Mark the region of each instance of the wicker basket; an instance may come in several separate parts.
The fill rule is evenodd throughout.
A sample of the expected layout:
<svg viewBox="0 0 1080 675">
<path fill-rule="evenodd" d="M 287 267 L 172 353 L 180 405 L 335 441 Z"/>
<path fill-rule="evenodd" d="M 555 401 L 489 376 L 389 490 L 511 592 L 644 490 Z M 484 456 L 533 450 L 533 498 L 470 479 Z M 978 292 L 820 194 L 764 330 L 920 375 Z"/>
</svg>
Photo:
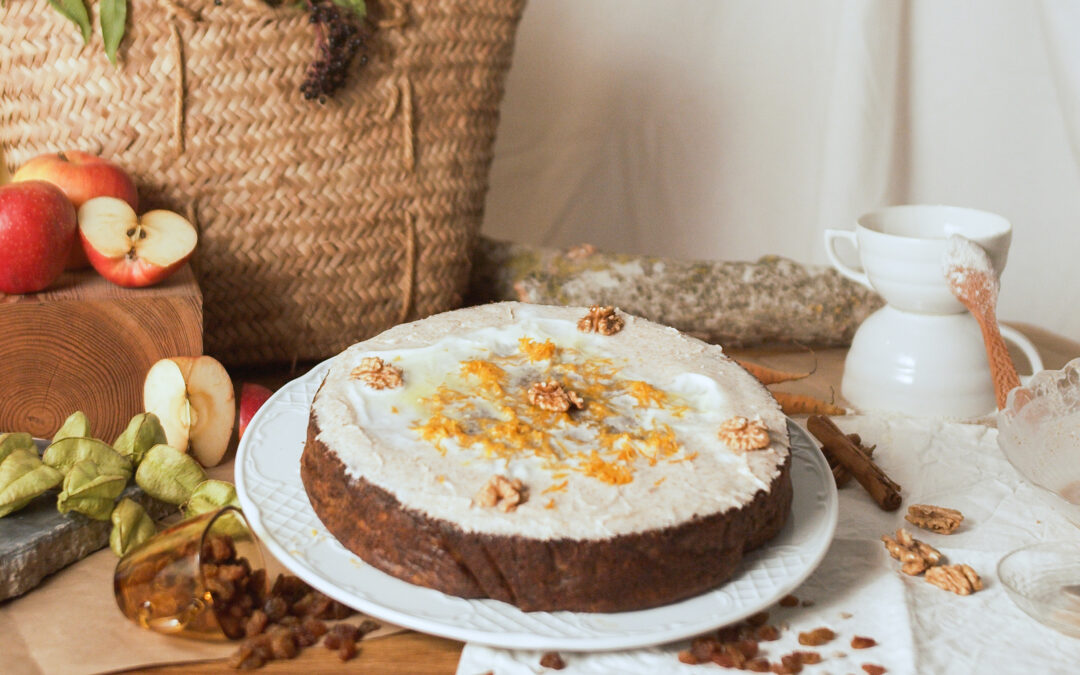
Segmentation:
<svg viewBox="0 0 1080 675">
<path fill-rule="evenodd" d="M 76 148 L 106 156 L 131 170 L 138 184 L 142 209 L 165 207 L 190 216 L 202 235 L 193 263 L 204 295 L 206 351 L 231 364 L 251 364 L 322 358 L 397 323 L 459 305 L 467 281 L 469 249 L 479 229 L 504 81 L 524 0 L 442 0 L 403 2 L 368 0 L 370 17 L 376 27 L 368 44 L 369 64 L 356 70 L 345 88 L 323 105 L 303 100 L 298 88 L 314 50 L 312 30 L 301 11 L 271 8 L 257 0 L 132 0 L 119 69 L 107 63 L 99 33 L 84 47 L 77 30 L 42 0 L 9 0 L 0 10 L 0 142 L 9 170 L 38 154 Z"/>
</svg>

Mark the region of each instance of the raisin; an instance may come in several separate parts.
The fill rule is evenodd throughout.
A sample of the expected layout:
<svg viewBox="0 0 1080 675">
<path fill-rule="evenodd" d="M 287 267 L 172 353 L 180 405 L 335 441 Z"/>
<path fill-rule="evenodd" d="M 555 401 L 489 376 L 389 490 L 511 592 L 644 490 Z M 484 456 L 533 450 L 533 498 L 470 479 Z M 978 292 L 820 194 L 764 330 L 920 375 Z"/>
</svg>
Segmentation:
<svg viewBox="0 0 1080 675">
<path fill-rule="evenodd" d="M 792 654 L 798 657 L 801 664 L 816 664 L 821 662 L 822 660 L 820 653 L 811 651 L 797 651 Z"/>
<path fill-rule="evenodd" d="M 757 641 L 749 639 L 742 639 L 734 645 L 742 655 L 748 659 L 755 657 L 759 651 L 759 647 Z"/>
<path fill-rule="evenodd" d="M 307 584 L 297 577 L 290 575 L 279 574 L 275 581 L 271 593 L 272 596 L 280 597 L 290 605 L 299 600 L 311 590 Z"/>
<path fill-rule="evenodd" d="M 244 565 L 236 564 L 225 564 L 218 567 L 217 576 L 221 579 L 235 584 L 238 581 L 244 579 L 248 576 L 249 572 Z"/>
<path fill-rule="evenodd" d="M 709 660 L 718 645 L 715 639 L 700 637 L 694 639 L 691 643 L 690 652 L 698 662 L 705 662 Z"/>
<path fill-rule="evenodd" d="M 291 631 L 297 644 L 301 647 L 305 647 L 313 645 L 318 642 L 318 636 L 312 633 L 302 625 L 291 628 Z"/>
<path fill-rule="evenodd" d="M 297 616 L 315 616 L 329 608 L 331 600 L 324 595 L 316 591 L 310 591 L 290 606 L 290 613 Z"/>
<path fill-rule="evenodd" d="M 835 633 L 827 627 L 821 627 L 811 631 L 799 633 L 798 640 L 799 644 L 807 646 L 819 646 L 825 644 L 835 638 Z"/>
<path fill-rule="evenodd" d="M 349 637 L 345 637 L 337 651 L 338 658 L 342 661 L 347 661 L 355 657 L 358 651 L 355 640 Z"/>
<path fill-rule="evenodd" d="M 327 633 L 328 629 L 326 625 L 323 621 L 313 617 L 308 617 L 302 620 L 301 627 L 315 637 L 320 637 Z"/>
<path fill-rule="evenodd" d="M 780 632 L 778 628 L 772 625 L 763 625 L 756 629 L 754 636 L 758 641 L 774 641 L 780 639 Z"/>
<path fill-rule="evenodd" d="M 381 624 L 374 620 L 368 619 L 364 619 L 358 627 L 360 633 L 360 637 L 362 637 L 381 628 Z"/>
<path fill-rule="evenodd" d="M 291 631 L 281 631 L 272 636 L 270 640 L 270 648 L 275 659 L 290 659 L 295 657 L 298 653 L 298 647 Z"/>
<path fill-rule="evenodd" d="M 235 557 L 235 549 L 231 538 L 223 535 L 213 535 L 204 540 L 201 555 L 201 559 L 205 562 L 225 562 L 230 560 Z"/>
<path fill-rule="evenodd" d="M 262 633 L 267 627 L 269 620 L 265 612 L 261 610 L 255 610 L 251 615 L 245 625 L 245 636 L 250 637 Z"/>
<path fill-rule="evenodd" d="M 275 622 L 281 620 L 288 612 L 288 606 L 285 600 L 277 596 L 272 596 L 265 601 L 263 606 L 263 610 L 270 620 Z"/>
<path fill-rule="evenodd" d="M 322 612 L 316 614 L 316 618 L 327 620 L 339 620 L 351 617 L 357 611 L 337 601 L 331 600 L 329 606 Z"/>
<path fill-rule="evenodd" d="M 540 664 L 542 667 L 557 670 L 565 669 L 566 665 L 560 654 L 556 651 L 544 653 L 540 660 Z"/>
<path fill-rule="evenodd" d="M 714 651 L 711 657 L 712 662 L 723 667 L 732 668 L 742 668 L 747 659 L 739 649 L 734 644 L 728 643 L 721 646 L 718 651 Z"/>
<path fill-rule="evenodd" d="M 692 653 L 691 651 L 687 650 L 683 650 L 678 653 L 678 660 L 682 663 L 692 665 L 696 665 L 700 663 Z"/>
</svg>

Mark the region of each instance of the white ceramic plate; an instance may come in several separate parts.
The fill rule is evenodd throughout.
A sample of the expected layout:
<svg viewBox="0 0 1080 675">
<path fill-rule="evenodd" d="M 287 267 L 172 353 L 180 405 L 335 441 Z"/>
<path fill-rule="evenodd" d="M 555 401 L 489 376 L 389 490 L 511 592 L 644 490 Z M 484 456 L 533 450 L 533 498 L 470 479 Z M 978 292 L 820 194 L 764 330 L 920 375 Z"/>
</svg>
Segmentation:
<svg viewBox="0 0 1080 675">
<path fill-rule="evenodd" d="M 794 498 L 789 522 L 773 541 L 745 558 L 736 576 L 722 587 L 687 600 L 653 609 L 618 613 L 526 612 L 497 600 L 467 600 L 404 582 L 369 566 L 337 542 L 314 513 L 300 480 L 299 461 L 304 445 L 310 405 L 330 362 L 324 362 L 302 377 L 284 386 L 267 401 L 249 424 L 238 450 L 235 470 L 238 493 L 245 515 L 269 551 L 297 576 L 324 593 L 367 614 L 401 626 L 457 640 L 515 649 L 588 651 L 638 648 L 685 638 L 737 621 L 765 608 L 796 588 L 818 565 L 828 549 L 837 524 L 838 498 L 831 471 L 814 443 L 801 428 L 789 421 L 792 441 Z"/>
</svg>

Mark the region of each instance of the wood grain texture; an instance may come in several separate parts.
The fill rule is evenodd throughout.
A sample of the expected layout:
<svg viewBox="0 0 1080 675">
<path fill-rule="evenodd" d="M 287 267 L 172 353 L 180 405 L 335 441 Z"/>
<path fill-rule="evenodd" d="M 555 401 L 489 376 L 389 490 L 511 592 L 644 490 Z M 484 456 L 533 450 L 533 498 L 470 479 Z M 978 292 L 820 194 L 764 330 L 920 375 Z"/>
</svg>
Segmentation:
<svg viewBox="0 0 1080 675">
<path fill-rule="evenodd" d="M 202 296 L 191 269 L 187 265 L 160 285 L 143 289 L 126 289 L 112 284 L 91 270 L 65 273 L 49 290 L 33 294 L 0 296 L 0 431 L 28 431 L 37 437 L 50 438 L 68 414 L 81 409 L 88 415 L 94 435 L 111 443 L 133 415 L 142 411 L 142 381 L 149 366 L 162 357 L 202 354 Z"/>
<path fill-rule="evenodd" d="M 360 642 L 359 656 L 348 662 L 341 662 L 334 652 L 317 645 L 303 650 L 296 659 L 271 662 L 256 672 L 263 673 L 373 673 L 381 675 L 451 675 L 455 672 L 463 644 L 455 641 L 413 632 L 408 632 Z M 157 675 L 187 675 L 236 673 L 223 659 L 199 663 L 189 663 L 123 671 L 125 673 L 143 673 Z"/>
</svg>

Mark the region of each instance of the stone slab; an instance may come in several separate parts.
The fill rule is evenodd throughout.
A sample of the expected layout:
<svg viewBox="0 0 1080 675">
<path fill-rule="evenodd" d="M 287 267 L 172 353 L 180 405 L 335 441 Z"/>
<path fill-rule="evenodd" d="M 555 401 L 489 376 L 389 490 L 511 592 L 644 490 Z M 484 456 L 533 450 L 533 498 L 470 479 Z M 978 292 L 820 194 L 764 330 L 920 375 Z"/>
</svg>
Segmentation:
<svg viewBox="0 0 1080 675">
<path fill-rule="evenodd" d="M 56 507 L 58 490 L 51 490 L 18 511 L 0 519 L 0 601 L 23 594 L 39 585 L 45 577 L 108 545 L 112 522 L 92 520 L 78 513 L 61 514 Z M 136 486 L 130 485 L 122 495 L 140 503 L 156 521 L 176 511 L 176 507 L 152 498 Z"/>
</svg>

